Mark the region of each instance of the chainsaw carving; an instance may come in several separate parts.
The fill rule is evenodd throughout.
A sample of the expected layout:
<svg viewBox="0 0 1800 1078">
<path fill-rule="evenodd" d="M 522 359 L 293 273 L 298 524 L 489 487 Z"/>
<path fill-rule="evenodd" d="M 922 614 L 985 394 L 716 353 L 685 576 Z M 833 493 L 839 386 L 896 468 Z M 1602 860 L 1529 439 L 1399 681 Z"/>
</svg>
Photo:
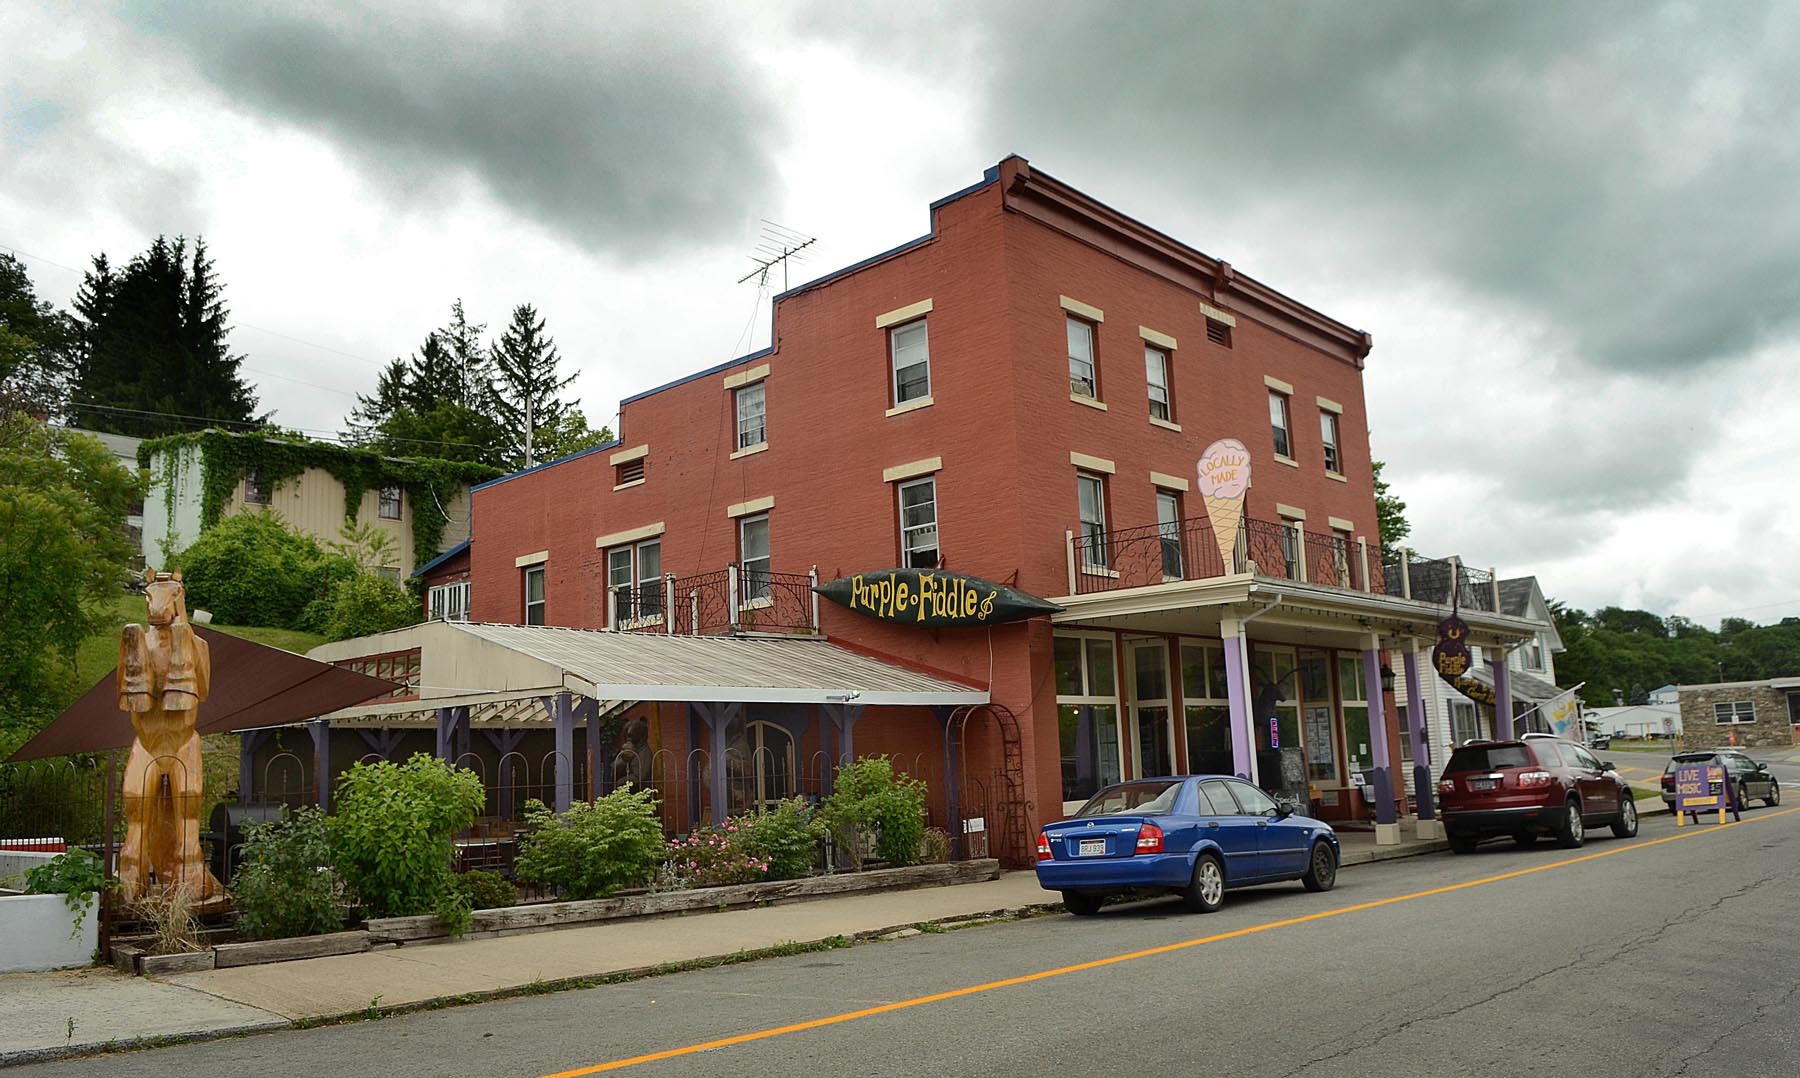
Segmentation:
<svg viewBox="0 0 1800 1078">
<path fill-rule="evenodd" d="M 118 881 L 126 900 L 142 897 L 154 886 L 185 886 L 197 901 L 214 898 L 223 890 L 202 859 L 199 818 L 202 804 L 201 742 L 196 726 L 198 708 L 208 695 L 211 668 L 208 647 L 188 622 L 181 574 L 144 572 L 148 625 L 127 624 L 122 635 L 117 673 L 119 706 L 130 715 L 136 734 L 124 773 L 124 800 L 127 828 L 118 866 Z"/>
</svg>

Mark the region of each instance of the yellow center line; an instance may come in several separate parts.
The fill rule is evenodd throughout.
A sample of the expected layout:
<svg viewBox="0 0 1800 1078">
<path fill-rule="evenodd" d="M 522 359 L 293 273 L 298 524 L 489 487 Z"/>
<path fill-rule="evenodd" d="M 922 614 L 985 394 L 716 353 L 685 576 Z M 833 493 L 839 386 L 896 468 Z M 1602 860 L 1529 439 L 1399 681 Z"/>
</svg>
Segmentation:
<svg viewBox="0 0 1800 1078">
<path fill-rule="evenodd" d="M 739 1045 L 1043 980 L 1227 940 L 1486 885 L 1707 834 L 1800 811 L 1799 806 L 1702 829 L 1688 830 L 1664 837 L 1469 881 L 1372 901 L 1047 970 L 781 1026 L 551 1074 L 543 1078 L 574 1078 Z"/>
</svg>

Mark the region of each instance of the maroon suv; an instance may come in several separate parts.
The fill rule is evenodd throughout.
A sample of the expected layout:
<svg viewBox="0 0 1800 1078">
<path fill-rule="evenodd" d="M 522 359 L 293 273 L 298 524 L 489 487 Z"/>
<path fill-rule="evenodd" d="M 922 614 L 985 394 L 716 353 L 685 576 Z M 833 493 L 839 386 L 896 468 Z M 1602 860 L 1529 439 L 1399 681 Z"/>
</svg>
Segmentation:
<svg viewBox="0 0 1800 1078">
<path fill-rule="evenodd" d="M 1530 845 L 1542 834 L 1552 835 L 1565 849 L 1581 846 L 1588 828 L 1609 823 L 1614 835 L 1625 838 L 1637 835 L 1638 817 L 1631 789 L 1608 762 L 1602 762 L 1583 746 L 1551 736 L 1528 736 L 1522 740 L 1471 742 L 1454 750 L 1439 781 L 1440 814 L 1453 852 L 1470 853 L 1483 838 L 1510 834 L 1519 845 Z"/>
</svg>

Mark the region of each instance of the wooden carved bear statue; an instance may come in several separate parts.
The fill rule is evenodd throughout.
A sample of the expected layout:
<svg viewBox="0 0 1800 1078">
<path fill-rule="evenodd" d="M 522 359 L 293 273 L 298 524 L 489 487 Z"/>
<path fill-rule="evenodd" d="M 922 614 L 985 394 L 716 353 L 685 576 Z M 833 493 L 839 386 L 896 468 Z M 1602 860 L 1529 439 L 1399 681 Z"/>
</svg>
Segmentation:
<svg viewBox="0 0 1800 1078">
<path fill-rule="evenodd" d="M 121 642 L 117 675 L 118 705 L 130 715 L 136 734 L 126 766 L 123 791 L 127 828 L 116 875 L 126 900 L 143 897 L 152 887 L 185 886 L 197 902 L 217 897 L 223 889 L 204 864 L 200 842 L 202 791 L 201 741 L 196 727 L 198 707 L 208 696 L 211 668 L 208 647 L 188 622 L 181 573 L 158 573 L 151 569 L 144 573 L 148 625 L 126 624 Z"/>
</svg>

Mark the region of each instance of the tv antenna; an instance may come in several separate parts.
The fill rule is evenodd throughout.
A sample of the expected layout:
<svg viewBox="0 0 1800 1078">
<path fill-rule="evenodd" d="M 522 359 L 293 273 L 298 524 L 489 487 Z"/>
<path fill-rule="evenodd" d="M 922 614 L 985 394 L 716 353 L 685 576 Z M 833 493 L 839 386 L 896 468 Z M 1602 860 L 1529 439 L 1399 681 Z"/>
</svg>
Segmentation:
<svg viewBox="0 0 1800 1078">
<path fill-rule="evenodd" d="M 782 269 L 782 291 L 788 290 L 788 264 L 793 261 L 804 261 L 801 251 L 817 242 L 815 237 L 808 236 L 765 219 L 760 219 L 763 227 L 753 252 L 749 257 L 759 267 L 739 279 L 737 283 L 743 283 L 754 277 L 759 279 L 759 286 L 767 284 L 770 273 L 778 264 Z"/>
</svg>

